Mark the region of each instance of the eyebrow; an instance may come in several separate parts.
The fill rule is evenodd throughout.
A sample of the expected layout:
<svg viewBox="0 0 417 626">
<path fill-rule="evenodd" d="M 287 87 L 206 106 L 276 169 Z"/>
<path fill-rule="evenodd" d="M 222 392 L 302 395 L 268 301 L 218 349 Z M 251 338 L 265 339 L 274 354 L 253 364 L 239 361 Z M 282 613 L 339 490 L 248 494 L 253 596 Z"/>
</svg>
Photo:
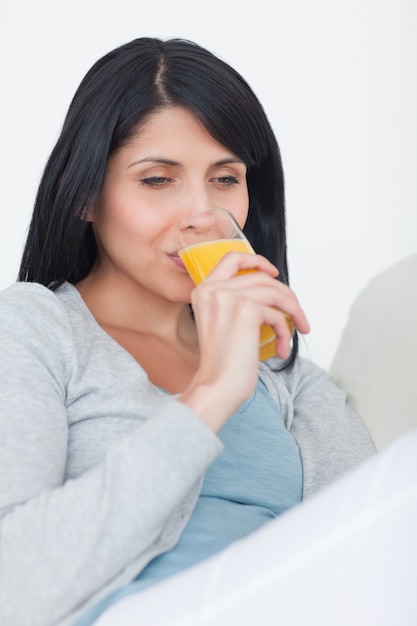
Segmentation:
<svg viewBox="0 0 417 626">
<path fill-rule="evenodd" d="M 149 156 L 133 162 L 128 166 L 128 169 L 134 166 L 144 163 L 150 163 L 167 165 L 174 166 L 179 166 L 182 164 L 180 162 L 165 158 Z M 211 165 L 216 167 L 232 163 L 236 163 L 244 165 L 246 164 L 243 161 L 237 157 L 231 157 L 233 156 L 216 161 Z"/>
</svg>

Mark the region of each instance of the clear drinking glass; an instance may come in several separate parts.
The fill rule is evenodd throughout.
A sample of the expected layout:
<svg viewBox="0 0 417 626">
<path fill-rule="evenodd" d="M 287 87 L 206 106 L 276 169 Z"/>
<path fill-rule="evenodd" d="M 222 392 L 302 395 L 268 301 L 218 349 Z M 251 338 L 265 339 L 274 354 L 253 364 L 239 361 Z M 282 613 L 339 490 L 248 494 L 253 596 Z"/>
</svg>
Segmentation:
<svg viewBox="0 0 417 626">
<path fill-rule="evenodd" d="M 179 255 L 195 285 L 203 281 L 226 253 L 230 251 L 237 251 L 252 254 L 256 253 L 243 233 L 232 214 L 223 208 L 213 208 L 200 213 L 195 213 L 181 223 L 177 232 L 177 246 L 179 250 Z M 275 345 L 275 333 L 269 325 L 262 325 L 260 331 L 260 346 L 259 355 L 260 361 L 276 356 Z M 287 323 L 292 334 L 294 329 L 293 323 L 290 317 L 286 315 Z M 249 272 L 257 270 L 242 270 L 239 274 Z"/>
</svg>

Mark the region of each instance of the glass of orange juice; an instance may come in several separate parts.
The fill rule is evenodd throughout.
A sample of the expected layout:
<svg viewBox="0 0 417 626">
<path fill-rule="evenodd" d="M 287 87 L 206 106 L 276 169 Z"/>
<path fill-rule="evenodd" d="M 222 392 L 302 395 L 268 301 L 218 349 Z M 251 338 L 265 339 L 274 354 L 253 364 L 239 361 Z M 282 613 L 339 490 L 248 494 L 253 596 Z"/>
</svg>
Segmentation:
<svg viewBox="0 0 417 626">
<path fill-rule="evenodd" d="M 213 208 L 200 213 L 195 213 L 181 223 L 177 233 L 179 255 L 195 285 L 203 281 L 226 253 L 230 251 L 236 251 L 251 254 L 255 253 L 251 245 L 240 228 L 233 215 L 223 208 Z M 259 355 L 260 361 L 276 356 L 275 345 L 275 333 L 270 326 L 262 325 L 260 329 L 260 346 Z M 295 328 L 290 317 L 286 315 L 287 323 L 292 333 Z"/>
</svg>

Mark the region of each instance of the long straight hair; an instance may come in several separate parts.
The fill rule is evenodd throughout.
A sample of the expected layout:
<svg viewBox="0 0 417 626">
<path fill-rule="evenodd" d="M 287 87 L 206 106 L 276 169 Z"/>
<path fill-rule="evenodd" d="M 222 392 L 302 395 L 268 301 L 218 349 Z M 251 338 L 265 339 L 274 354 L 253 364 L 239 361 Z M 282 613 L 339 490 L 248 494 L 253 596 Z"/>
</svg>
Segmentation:
<svg viewBox="0 0 417 626">
<path fill-rule="evenodd" d="M 237 155 L 247 165 L 247 182 L 249 194 L 249 213 L 244 232 L 256 250 L 279 268 L 279 280 L 288 284 L 284 187 L 284 178 L 279 148 L 263 107 L 245 80 L 223 60 L 195 43 L 181 39 L 139 38 L 117 48 L 98 60 L 84 77 L 71 102 L 61 133 L 45 167 L 38 191 L 18 276 L 19 281 L 38 282 L 54 290 L 66 281 L 75 284 L 89 273 L 96 259 L 97 248 L 91 224 L 85 219 L 97 200 L 102 187 L 108 161 L 112 154 L 129 141 L 139 126 L 155 111 L 168 106 L 183 106 L 196 115 L 213 138 Z M 291 356 L 286 365 L 292 363 L 297 352 L 298 340 L 295 334 Z"/>
</svg>

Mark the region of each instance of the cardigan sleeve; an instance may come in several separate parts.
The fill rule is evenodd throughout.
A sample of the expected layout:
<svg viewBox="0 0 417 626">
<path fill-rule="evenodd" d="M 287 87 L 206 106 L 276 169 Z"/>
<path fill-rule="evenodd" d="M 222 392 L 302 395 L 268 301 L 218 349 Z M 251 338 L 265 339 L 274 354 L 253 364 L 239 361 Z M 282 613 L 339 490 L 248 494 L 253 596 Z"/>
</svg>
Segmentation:
<svg viewBox="0 0 417 626">
<path fill-rule="evenodd" d="M 72 349 L 68 338 L 70 331 L 64 311 L 53 293 L 38 286 L 21 285 L 0 294 L 0 621 L 3 626 L 47 626 L 61 623 L 83 606 L 135 561 L 141 570 L 153 556 L 174 545 L 193 508 L 200 478 L 208 466 L 222 450 L 221 442 L 187 406 L 168 397 L 149 419 L 110 442 L 103 459 L 92 468 L 72 480 L 64 480 L 68 439 L 68 427 L 64 405 L 67 382 L 71 375 Z"/>
<path fill-rule="evenodd" d="M 358 415 L 348 403 L 346 393 L 338 388 L 326 371 L 307 359 L 299 357 L 291 369 L 275 372 L 265 364 L 261 370 L 267 386 L 280 405 L 286 420 L 287 427 L 293 434 L 299 447 L 303 465 L 303 497 L 305 498 L 350 470 L 376 452 L 370 436 L 364 424 Z"/>
</svg>

